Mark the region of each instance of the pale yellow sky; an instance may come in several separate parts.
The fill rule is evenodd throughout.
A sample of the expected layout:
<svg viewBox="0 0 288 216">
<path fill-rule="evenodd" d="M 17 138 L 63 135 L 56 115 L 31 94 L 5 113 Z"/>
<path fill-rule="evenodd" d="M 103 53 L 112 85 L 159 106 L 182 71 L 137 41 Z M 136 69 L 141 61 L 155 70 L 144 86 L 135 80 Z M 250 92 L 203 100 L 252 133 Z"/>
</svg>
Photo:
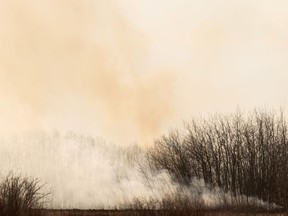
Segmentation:
<svg viewBox="0 0 288 216">
<path fill-rule="evenodd" d="M 278 108 L 287 104 L 288 63 L 288 2 L 284 0 L 244 0 L 240 1 L 222 0 L 117 0 L 5 0 L 0 3 L 0 136 L 36 129 L 68 131 L 74 130 L 95 135 L 116 143 L 148 142 L 191 116 L 217 112 L 231 112 L 238 107 L 247 110 L 259 107 Z"/>
</svg>

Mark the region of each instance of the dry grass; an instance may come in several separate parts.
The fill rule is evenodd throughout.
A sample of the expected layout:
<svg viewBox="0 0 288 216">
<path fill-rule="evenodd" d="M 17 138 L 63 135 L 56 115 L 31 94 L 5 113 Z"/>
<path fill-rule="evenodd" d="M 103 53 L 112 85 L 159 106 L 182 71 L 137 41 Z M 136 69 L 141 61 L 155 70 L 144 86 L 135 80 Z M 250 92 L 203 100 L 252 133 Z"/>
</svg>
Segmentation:
<svg viewBox="0 0 288 216">
<path fill-rule="evenodd" d="M 176 216 L 180 215 L 183 216 L 187 215 L 192 216 L 247 216 L 245 215 L 252 216 L 288 216 L 288 212 L 279 212 L 273 211 L 259 212 L 255 211 L 253 212 L 243 211 L 239 212 L 231 210 L 201 210 L 189 211 L 189 214 L 186 213 L 180 210 L 179 211 L 175 210 L 174 211 L 168 210 L 135 210 L 130 209 L 126 210 L 46 210 L 46 215 L 49 216 Z"/>
</svg>

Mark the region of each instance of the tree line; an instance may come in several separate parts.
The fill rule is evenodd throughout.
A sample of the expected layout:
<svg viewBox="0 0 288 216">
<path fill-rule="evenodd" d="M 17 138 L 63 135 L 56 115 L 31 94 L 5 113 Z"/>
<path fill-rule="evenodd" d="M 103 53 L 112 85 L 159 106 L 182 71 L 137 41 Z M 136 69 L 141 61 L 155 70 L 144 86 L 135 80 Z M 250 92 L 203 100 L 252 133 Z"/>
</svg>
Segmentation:
<svg viewBox="0 0 288 216">
<path fill-rule="evenodd" d="M 227 115 L 215 115 L 209 118 L 203 119 L 194 119 L 188 122 L 184 123 L 185 127 L 184 133 L 174 130 L 155 141 L 155 145 L 149 150 L 148 154 L 150 166 L 155 169 L 164 169 L 168 171 L 174 180 L 183 184 L 189 185 L 193 177 L 200 178 L 204 180 L 207 185 L 216 186 L 230 193 L 234 196 L 243 195 L 242 198 L 254 197 L 288 208 L 288 132 L 287 121 L 283 111 L 275 112 L 271 112 L 260 110 L 256 110 L 248 114 L 244 114 L 240 111 Z"/>
</svg>

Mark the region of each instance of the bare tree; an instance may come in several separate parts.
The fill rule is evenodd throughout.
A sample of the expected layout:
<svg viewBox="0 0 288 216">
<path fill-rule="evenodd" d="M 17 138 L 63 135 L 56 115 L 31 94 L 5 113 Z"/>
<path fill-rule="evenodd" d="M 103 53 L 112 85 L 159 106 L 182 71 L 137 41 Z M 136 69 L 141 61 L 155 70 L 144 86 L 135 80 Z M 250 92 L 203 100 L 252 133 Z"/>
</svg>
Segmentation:
<svg viewBox="0 0 288 216">
<path fill-rule="evenodd" d="M 215 115 L 208 119 L 195 119 L 185 124 L 186 131 L 183 136 L 179 136 L 179 132 L 175 131 L 168 134 L 156 141 L 154 146 L 149 152 L 150 163 L 155 167 L 159 169 L 165 169 L 178 181 L 183 182 L 188 185 L 192 177 L 202 178 L 206 184 L 218 186 L 224 190 L 232 193 L 234 197 L 244 197 L 239 195 L 245 195 L 248 201 L 250 196 L 257 197 L 271 203 L 275 203 L 282 206 L 288 207 L 288 131 L 287 123 L 282 110 L 279 113 L 260 110 L 256 110 L 249 114 L 245 115 L 238 111 L 234 114 L 228 115 Z"/>
</svg>

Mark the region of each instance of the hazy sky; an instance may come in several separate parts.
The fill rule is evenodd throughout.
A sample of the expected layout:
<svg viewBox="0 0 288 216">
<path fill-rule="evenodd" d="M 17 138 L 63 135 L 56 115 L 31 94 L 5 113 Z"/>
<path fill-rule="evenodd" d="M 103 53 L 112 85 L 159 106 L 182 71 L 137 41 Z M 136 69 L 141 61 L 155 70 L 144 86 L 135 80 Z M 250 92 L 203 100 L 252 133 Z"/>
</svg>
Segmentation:
<svg viewBox="0 0 288 216">
<path fill-rule="evenodd" d="M 195 115 L 219 112 L 229 112 L 235 110 L 237 106 L 246 110 L 262 106 L 278 108 L 287 104 L 288 63 L 288 2 L 284 0 L 243 0 L 239 1 L 221 0 L 96 0 L 2 0 L 0 7 L 0 134 L 5 135 L 34 129 L 55 130 L 74 130 L 92 134 L 117 143 L 127 143 L 134 142 L 147 143 L 181 121 Z"/>
</svg>

